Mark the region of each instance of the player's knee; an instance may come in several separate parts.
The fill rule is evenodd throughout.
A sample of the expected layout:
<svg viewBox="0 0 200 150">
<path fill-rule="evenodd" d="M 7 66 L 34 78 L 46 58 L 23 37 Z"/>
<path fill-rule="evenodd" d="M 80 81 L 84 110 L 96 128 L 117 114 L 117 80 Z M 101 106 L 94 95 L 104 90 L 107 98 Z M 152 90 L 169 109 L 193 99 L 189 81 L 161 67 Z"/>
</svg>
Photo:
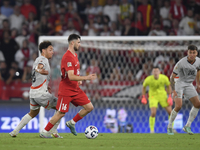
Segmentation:
<svg viewBox="0 0 200 150">
<path fill-rule="evenodd" d="M 182 108 L 182 104 L 178 104 L 180 105 L 177 105 L 175 109 L 176 109 L 176 113 L 177 112 Z"/>
<path fill-rule="evenodd" d="M 193 104 L 195 108 L 196 108 L 200 109 L 200 101 L 198 101 L 198 103 Z"/>
<path fill-rule="evenodd" d="M 155 117 L 156 115 L 156 113 L 151 113 L 151 117 Z"/>
<path fill-rule="evenodd" d="M 94 107 L 95 106 L 91 105 L 86 109 L 89 114 L 94 108 Z"/>
</svg>

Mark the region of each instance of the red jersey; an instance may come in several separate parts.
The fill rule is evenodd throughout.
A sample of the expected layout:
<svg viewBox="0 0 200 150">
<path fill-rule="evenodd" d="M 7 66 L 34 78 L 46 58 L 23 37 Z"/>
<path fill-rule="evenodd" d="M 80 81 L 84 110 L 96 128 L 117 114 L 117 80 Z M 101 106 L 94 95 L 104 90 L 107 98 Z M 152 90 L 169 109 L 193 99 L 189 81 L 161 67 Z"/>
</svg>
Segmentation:
<svg viewBox="0 0 200 150">
<path fill-rule="evenodd" d="M 80 65 L 79 63 L 77 54 L 72 54 L 71 51 L 67 50 L 67 51 L 63 56 L 61 62 L 61 82 L 60 80 L 58 95 L 66 96 L 70 96 L 77 95 L 79 90 L 80 89 L 78 85 L 78 81 L 71 81 L 68 76 L 67 71 L 72 70 L 74 70 L 74 75 L 80 76 Z"/>
</svg>

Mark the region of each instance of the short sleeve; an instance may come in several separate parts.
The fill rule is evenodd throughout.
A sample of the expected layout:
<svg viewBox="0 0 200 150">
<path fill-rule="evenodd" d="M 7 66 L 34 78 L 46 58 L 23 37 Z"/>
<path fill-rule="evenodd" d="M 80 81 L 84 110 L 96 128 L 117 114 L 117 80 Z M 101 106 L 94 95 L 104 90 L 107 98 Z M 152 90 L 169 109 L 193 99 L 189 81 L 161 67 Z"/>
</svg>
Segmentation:
<svg viewBox="0 0 200 150">
<path fill-rule="evenodd" d="M 149 85 L 149 77 L 148 77 L 144 80 L 143 85 L 145 87 Z"/>
<path fill-rule="evenodd" d="M 173 74 L 174 72 L 177 76 L 178 75 L 181 68 L 180 61 L 175 65 L 175 66 L 173 70 Z"/>
<path fill-rule="evenodd" d="M 42 64 L 44 66 L 43 69 L 47 69 L 46 68 L 48 61 L 45 57 L 42 57 L 38 62 L 38 64 Z"/>
<path fill-rule="evenodd" d="M 74 70 L 74 64 L 75 66 L 74 61 L 74 59 L 70 57 L 65 57 L 63 64 L 63 68 L 64 67 L 66 71 L 73 70 Z"/>
</svg>

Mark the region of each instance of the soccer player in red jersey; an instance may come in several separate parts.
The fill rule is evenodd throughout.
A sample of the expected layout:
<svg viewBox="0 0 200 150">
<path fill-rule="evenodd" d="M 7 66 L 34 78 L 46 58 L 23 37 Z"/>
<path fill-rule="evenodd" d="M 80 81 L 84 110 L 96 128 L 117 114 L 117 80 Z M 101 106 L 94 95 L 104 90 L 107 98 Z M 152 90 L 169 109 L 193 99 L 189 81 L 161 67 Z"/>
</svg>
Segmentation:
<svg viewBox="0 0 200 150">
<path fill-rule="evenodd" d="M 80 36 L 75 34 L 71 34 L 68 38 L 68 40 L 69 46 L 67 51 L 63 56 L 62 60 L 61 61 L 61 74 L 62 72 L 61 78 L 62 78 L 59 85 L 58 98 L 57 106 L 56 107 L 58 111 L 57 112 L 51 119 L 48 123 L 47 125 L 40 134 L 40 137 L 45 138 L 51 138 L 50 130 L 63 116 L 64 118 L 66 111 L 67 113 L 69 109 L 70 101 L 73 105 L 78 106 L 82 106 L 83 108 L 78 112 L 74 118 L 66 122 L 66 124 L 70 129 L 72 134 L 76 135 L 77 137 L 77 133 L 75 128 L 75 124 L 94 109 L 92 104 L 86 95 L 79 87 L 82 83 L 82 81 L 87 80 L 93 80 L 97 78 L 96 74 L 90 74 L 87 76 L 80 76 L 80 66 L 76 52 L 79 49 L 80 45 Z"/>
</svg>

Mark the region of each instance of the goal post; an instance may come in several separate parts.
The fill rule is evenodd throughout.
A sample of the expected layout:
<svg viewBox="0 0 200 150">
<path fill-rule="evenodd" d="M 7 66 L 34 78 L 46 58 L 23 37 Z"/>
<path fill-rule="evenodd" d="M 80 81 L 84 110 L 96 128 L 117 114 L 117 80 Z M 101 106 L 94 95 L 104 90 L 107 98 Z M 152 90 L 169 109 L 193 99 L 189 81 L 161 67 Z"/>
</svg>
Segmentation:
<svg viewBox="0 0 200 150">
<path fill-rule="evenodd" d="M 145 121 L 146 124 L 149 121 L 145 117 L 149 110 L 148 106 L 142 106 L 139 100 L 141 95 L 142 82 L 146 76 L 143 74 L 150 75 L 153 64 L 159 65 L 161 72 L 168 76 L 172 68 L 167 68 L 168 64 L 170 67 L 170 60 L 174 58 L 174 63 L 185 55 L 188 45 L 193 44 L 197 46 L 200 50 L 200 36 L 81 36 L 81 46 L 78 53 L 81 69 L 81 75 L 85 75 L 93 69 L 90 68 L 93 59 L 99 74 L 98 81 L 90 82 L 85 82 L 81 88 L 95 105 L 95 108 L 107 106 L 104 109 L 111 108 L 119 109 L 122 107 L 126 108 L 128 113 L 132 116 L 137 115 L 127 120 L 130 122 L 134 122 L 135 130 L 147 133 L 149 130 L 147 126 L 145 130 L 145 125 L 140 129 L 133 120 Z M 53 94 L 57 96 L 60 77 L 60 62 L 64 53 L 67 51 L 68 45 L 68 37 L 64 36 L 39 36 L 39 43 L 46 40 L 51 41 L 54 47 L 54 54 L 52 60 L 50 60 L 51 68 L 51 82 Z M 44 118 L 52 117 L 53 113 L 50 114 L 41 106 L 39 117 L 39 132 L 43 129 L 48 119 Z M 188 114 L 191 105 L 185 102 L 182 114 Z M 97 115 L 104 115 L 102 112 L 107 112 L 103 110 L 98 110 Z M 163 116 L 158 114 L 159 121 L 163 123 Z M 104 129 L 99 129 L 98 125 L 103 123 L 98 123 L 97 127 L 99 132 L 108 131 Z M 160 127 L 158 132 L 165 132 L 165 128 Z M 136 113 L 143 109 L 145 109 L 143 113 Z M 131 111 L 132 107 L 134 107 L 134 112 Z M 145 66 L 148 71 L 147 73 L 145 70 Z M 197 127 L 198 123 L 194 125 Z M 200 130 L 196 129 L 199 133 Z M 116 120 L 117 116 L 115 116 Z M 86 120 L 90 117 L 86 118 Z"/>
</svg>

